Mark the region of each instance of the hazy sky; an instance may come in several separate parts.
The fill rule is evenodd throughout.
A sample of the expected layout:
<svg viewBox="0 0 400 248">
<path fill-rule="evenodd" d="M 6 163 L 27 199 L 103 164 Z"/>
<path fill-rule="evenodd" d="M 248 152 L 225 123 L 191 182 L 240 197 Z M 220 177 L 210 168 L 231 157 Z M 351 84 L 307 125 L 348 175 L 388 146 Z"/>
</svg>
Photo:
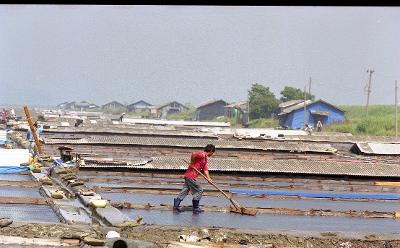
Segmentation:
<svg viewBox="0 0 400 248">
<path fill-rule="evenodd" d="M 373 7 L 290 7 L 188 6 L 113 6 L 0 5 L 0 104 L 55 105 L 62 102 L 86 100 L 100 105 L 113 100 L 130 103 L 143 99 L 153 104 L 158 104 L 173 100 L 183 103 L 199 104 L 209 99 L 223 99 L 229 102 L 246 100 L 248 89 L 257 82 L 269 87 L 278 99 L 284 86 L 303 88 L 312 76 L 311 94 L 335 104 L 366 104 L 364 88 L 368 80 L 367 68 L 374 68 L 370 104 L 394 104 L 394 80 L 400 80 L 400 7 L 377 8 Z"/>
</svg>

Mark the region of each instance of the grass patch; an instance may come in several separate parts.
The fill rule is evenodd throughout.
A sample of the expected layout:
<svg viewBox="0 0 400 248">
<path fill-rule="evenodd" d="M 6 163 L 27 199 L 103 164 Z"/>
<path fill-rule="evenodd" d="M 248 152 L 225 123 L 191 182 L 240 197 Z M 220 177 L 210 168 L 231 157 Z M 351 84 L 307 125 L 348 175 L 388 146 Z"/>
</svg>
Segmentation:
<svg viewBox="0 0 400 248">
<path fill-rule="evenodd" d="M 277 119 L 267 118 L 260 118 L 262 119 L 257 119 L 251 120 L 250 119 L 249 128 L 275 128 L 279 126 L 279 122 Z"/>
<path fill-rule="evenodd" d="M 168 115 L 167 118 L 169 120 L 191 120 L 194 116 L 194 112 L 195 114 L 196 108 L 194 107 L 190 107 L 189 109 L 179 113 L 173 114 Z"/>
<path fill-rule="evenodd" d="M 339 107 L 346 111 L 345 114 L 346 119 L 345 123 L 339 124 L 332 124 L 327 127 L 327 131 L 342 132 L 348 132 L 354 135 L 360 135 L 383 136 L 395 136 L 395 107 L 392 105 L 375 105 L 369 106 L 368 117 L 365 116 L 365 106 L 343 105 Z"/>
</svg>

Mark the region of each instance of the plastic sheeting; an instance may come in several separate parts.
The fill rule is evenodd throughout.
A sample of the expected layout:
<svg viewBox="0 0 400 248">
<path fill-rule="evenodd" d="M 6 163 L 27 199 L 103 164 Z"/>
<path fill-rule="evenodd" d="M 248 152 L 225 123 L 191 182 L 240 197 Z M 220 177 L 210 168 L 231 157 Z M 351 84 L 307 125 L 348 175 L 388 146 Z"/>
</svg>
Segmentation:
<svg viewBox="0 0 400 248">
<path fill-rule="evenodd" d="M 291 208 L 307 210 L 314 209 L 328 209 L 338 211 L 346 211 L 350 210 L 363 211 L 382 211 L 393 212 L 399 209 L 399 201 L 354 201 L 346 200 L 342 201 L 338 200 L 333 201 L 325 199 L 279 199 L 257 198 L 243 196 L 234 198 L 247 207 L 278 208 Z M 152 194 L 115 193 L 105 192 L 97 192 L 104 198 L 116 202 L 128 202 L 136 204 L 148 204 L 155 206 L 163 204 L 173 205 L 173 199 L 177 194 L 164 195 Z M 200 205 L 225 207 L 230 205 L 229 200 L 222 196 L 203 196 L 200 201 Z M 181 204 L 181 206 L 192 206 L 192 196 L 188 195 Z"/>
<path fill-rule="evenodd" d="M 30 169 L 27 167 L 11 166 L 0 166 L 0 174 L 9 173 L 17 173 L 25 171 L 27 171 Z"/>
<path fill-rule="evenodd" d="M 365 194 L 343 193 L 316 193 L 312 192 L 280 191 L 255 190 L 249 189 L 230 189 L 229 192 L 235 194 L 258 195 L 271 195 L 294 196 L 302 197 L 319 198 L 335 198 L 358 199 L 364 199 L 385 200 L 400 200 L 400 194 Z"/>
<path fill-rule="evenodd" d="M 3 166 L 18 166 L 22 163 L 28 162 L 29 158 L 29 153 L 28 149 L 0 149 L 0 167 Z"/>
</svg>

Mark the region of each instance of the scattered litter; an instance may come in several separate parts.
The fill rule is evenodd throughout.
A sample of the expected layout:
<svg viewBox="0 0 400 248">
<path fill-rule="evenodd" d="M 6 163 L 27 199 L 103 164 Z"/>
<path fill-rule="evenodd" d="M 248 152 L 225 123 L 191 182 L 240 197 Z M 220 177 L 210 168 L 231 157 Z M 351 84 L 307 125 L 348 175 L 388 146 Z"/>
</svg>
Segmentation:
<svg viewBox="0 0 400 248">
<path fill-rule="evenodd" d="M 99 199 L 94 199 L 90 200 L 90 205 L 96 208 L 105 208 L 108 202 L 107 200 Z"/>
<path fill-rule="evenodd" d="M 39 178 L 39 182 L 43 184 L 44 185 L 53 185 L 53 181 L 47 176 L 42 176 L 44 177 Z"/>
<path fill-rule="evenodd" d="M 352 246 L 350 242 L 345 242 L 343 243 L 342 243 L 338 246 L 341 248 L 351 248 Z"/>
<path fill-rule="evenodd" d="M 116 227 L 133 227 L 138 226 L 142 224 L 141 222 L 143 221 L 143 216 L 139 216 L 133 220 L 127 220 L 121 223 L 116 225 Z"/>
<path fill-rule="evenodd" d="M 180 235 L 179 238 L 180 242 L 198 242 L 202 239 L 194 235 Z"/>
<path fill-rule="evenodd" d="M 93 238 L 94 237 L 85 237 L 83 241 L 87 244 L 89 245 L 96 246 L 104 246 L 105 244 L 105 240 Z"/>
<path fill-rule="evenodd" d="M 106 236 L 107 239 L 118 238 L 120 238 L 120 234 L 118 232 L 114 231 L 109 231 Z"/>
<path fill-rule="evenodd" d="M 65 193 L 61 190 L 56 190 L 51 192 L 51 197 L 55 199 L 61 199 L 65 198 Z"/>
<path fill-rule="evenodd" d="M 180 243 L 181 242 L 208 242 L 211 240 L 210 235 L 208 229 L 200 229 L 202 230 L 192 232 L 191 234 L 187 235 L 183 234 L 179 236 Z"/>
</svg>

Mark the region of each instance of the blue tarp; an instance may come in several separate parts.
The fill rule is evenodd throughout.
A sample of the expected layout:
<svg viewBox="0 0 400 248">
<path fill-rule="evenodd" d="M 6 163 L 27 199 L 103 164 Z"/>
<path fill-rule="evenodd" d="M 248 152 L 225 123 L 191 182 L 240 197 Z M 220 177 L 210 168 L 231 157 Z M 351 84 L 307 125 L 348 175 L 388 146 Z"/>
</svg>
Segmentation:
<svg viewBox="0 0 400 248">
<path fill-rule="evenodd" d="M 366 199 L 387 200 L 400 200 L 400 194 L 368 194 L 346 193 L 319 193 L 309 192 L 287 191 L 276 191 L 258 190 L 232 189 L 228 191 L 236 194 L 260 195 L 271 195 L 294 196 L 302 197 L 317 198 L 334 198 L 357 199 Z"/>
<path fill-rule="evenodd" d="M 30 169 L 27 167 L 11 166 L 0 166 L 0 173 L 18 173 L 20 172 L 27 171 Z"/>
</svg>

